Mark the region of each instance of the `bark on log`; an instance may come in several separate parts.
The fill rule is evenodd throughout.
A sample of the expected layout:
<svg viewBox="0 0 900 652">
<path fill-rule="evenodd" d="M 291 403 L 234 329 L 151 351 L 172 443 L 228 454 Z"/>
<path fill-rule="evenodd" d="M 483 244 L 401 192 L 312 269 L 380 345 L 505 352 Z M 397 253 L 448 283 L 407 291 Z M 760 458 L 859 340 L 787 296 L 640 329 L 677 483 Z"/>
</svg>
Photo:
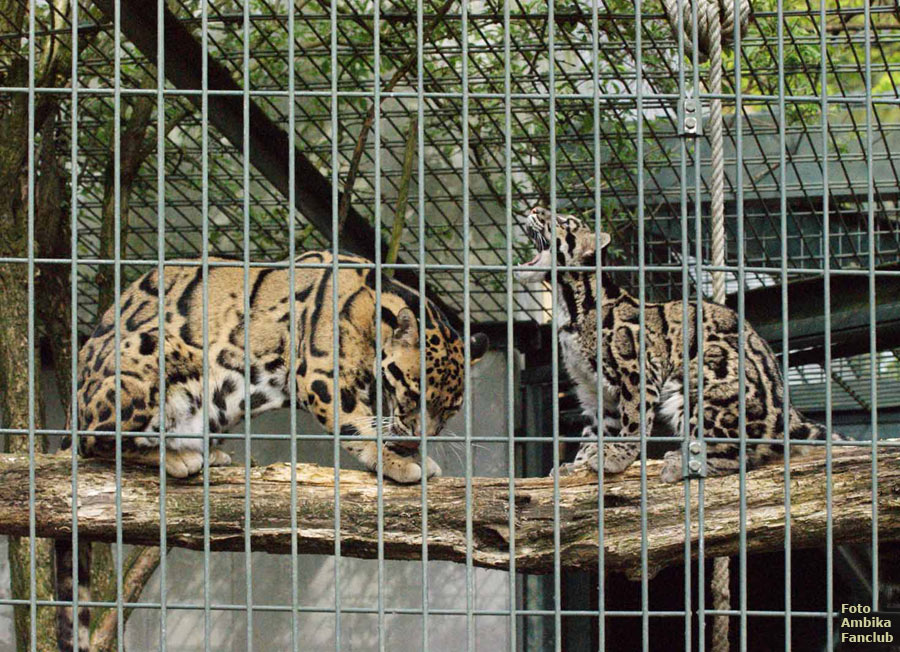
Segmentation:
<svg viewBox="0 0 900 652">
<path fill-rule="evenodd" d="M 515 487 L 515 565 L 520 572 L 551 572 L 553 568 L 553 481 L 547 478 L 517 479 Z M 872 514 L 871 463 L 868 449 L 836 449 L 833 464 L 833 527 L 835 544 L 869 541 Z M 621 477 L 606 477 L 604 546 L 607 569 L 638 576 L 640 567 L 640 472 L 636 465 Z M 561 562 L 563 569 L 595 569 L 597 565 L 597 476 L 582 474 L 560 480 Z M 290 468 L 285 464 L 251 468 L 252 549 L 283 554 L 290 551 Z M 647 506 L 649 567 L 652 573 L 667 565 L 681 563 L 684 553 L 684 486 L 663 484 L 656 477 L 660 463 L 651 460 L 648 465 Z M 472 478 L 473 563 L 485 567 L 509 569 L 508 482 L 505 478 Z M 298 546 L 301 553 L 333 554 L 334 470 L 302 463 L 297 468 Z M 747 473 L 747 545 L 749 554 L 783 548 L 784 516 L 783 468 L 776 464 Z M 798 548 L 824 546 L 826 522 L 824 458 L 818 453 L 794 459 L 791 471 L 792 544 Z M 443 477 L 428 483 L 428 558 L 465 561 L 465 479 Z M 377 539 L 376 486 L 372 474 L 355 471 L 340 472 L 342 554 L 374 559 Z M 58 537 L 71 535 L 71 460 L 66 456 L 36 456 L 37 536 Z M 82 538 L 111 541 L 115 537 L 115 480 L 111 464 L 85 459 L 79 465 L 79 533 Z M 243 550 L 244 468 L 228 467 L 210 470 L 210 543 L 212 550 Z M 418 485 L 402 486 L 387 482 L 384 487 L 383 530 L 385 558 L 418 559 L 421 552 L 421 490 Z M 158 545 L 158 470 L 126 467 L 122 484 L 122 530 L 125 543 Z M 738 554 L 739 498 L 738 476 L 708 479 L 705 492 L 705 544 L 709 557 Z M 167 529 L 170 546 L 203 549 L 202 481 L 197 479 L 167 481 Z M 24 455 L 0 455 L 0 533 L 14 535 L 28 533 L 28 460 Z M 881 450 L 878 462 L 878 520 L 880 541 L 900 540 L 900 452 Z M 692 493 L 692 541 L 698 539 L 695 487 Z"/>
</svg>

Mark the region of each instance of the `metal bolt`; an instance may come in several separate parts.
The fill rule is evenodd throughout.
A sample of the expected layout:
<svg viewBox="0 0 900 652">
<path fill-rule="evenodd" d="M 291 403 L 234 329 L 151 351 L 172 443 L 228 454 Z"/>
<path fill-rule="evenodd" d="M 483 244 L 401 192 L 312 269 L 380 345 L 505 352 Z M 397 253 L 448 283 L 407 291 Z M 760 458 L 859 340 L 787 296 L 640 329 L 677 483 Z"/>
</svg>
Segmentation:
<svg viewBox="0 0 900 652">
<path fill-rule="evenodd" d="M 697 460 L 691 460 L 688 465 L 691 472 L 699 472 L 701 468 L 701 463 Z"/>
<path fill-rule="evenodd" d="M 695 130 L 697 125 L 697 121 L 695 117 L 691 116 L 685 117 L 685 128 L 688 130 Z"/>
<path fill-rule="evenodd" d="M 696 108 L 695 101 L 691 99 L 685 100 L 683 109 L 687 112 L 691 112 L 695 111 Z"/>
<path fill-rule="evenodd" d="M 701 446 L 700 442 L 691 442 L 690 447 L 690 452 L 695 455 L 696 455 L 700 454 L 701 450 Z"/>
</svg>

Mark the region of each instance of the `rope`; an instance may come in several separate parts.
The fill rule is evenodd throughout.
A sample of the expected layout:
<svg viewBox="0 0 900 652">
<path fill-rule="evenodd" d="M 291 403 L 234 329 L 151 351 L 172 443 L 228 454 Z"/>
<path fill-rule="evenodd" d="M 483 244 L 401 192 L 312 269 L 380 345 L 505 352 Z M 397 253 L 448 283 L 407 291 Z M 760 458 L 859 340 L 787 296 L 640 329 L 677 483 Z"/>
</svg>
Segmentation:
<svg viewBox="0 0 900 652">
<path fill-rule="evenodd" d="M 733 36 L 735 17 L 733 0 L 698 0 L 698 43 L 701 60 L 705 60 L 715 47 L 729 47 L 733 42 Z M 693 32 L 691 0 L 683 0 L 683 25 L 685 32 L 685 51 L 688 56 L 692 55 Z M 676 32 L 679 28 L 678 5 L 677 0 L 662 0 L 672 30 Z M 746 32 L 751 11 L 750 0 L 740 0 L 739 17 L 742 37 Z M 716 27 L 712 26 L 714 22 L 718 23 Z"/>
<path fill-rule="evenodd" d="M 728 557 L 718 557 L 713 559 L 712 575 L 710 581 L 710 588 L 712 595 L 714 610 L 730 610 L 730 574 Z M 711 648 L 713 652 L 727 652 L 729 648 L 729 617 L 725 615 L 718 615 L 713 618 L 712 637 L 712 643 Z"/>
<path fill-rule="evenodd" d="M 724 169 L 722 103 L 718 97 L 721 93 L 722 81 L 722 27 L 717 3 L 706 0 L 697 0 L 703 3 L 698 9 L 698 19 L 701 23 L 699 37 L 708 49 L 709 61 L 708 91 L 714 96 L 710 103 L 709 120 L 709 130 L 711 181 L 710 185 L 711 199 L 711 258 L 713 266 L 723 268 L 726 260 L 726 245 L 724 215 Z M 714 558 L 710 585 L 714 610 L 721 611 L 730 609 L 730 573 L 728 557 Z M 711 652 L 729 652 L 729 616 L 719 615 L 713 618 Z M 713 300 L 723 305 L 726 299 L 724 271 L 715 271 L 712 275 Z M 731 25 L 731 29 L 725 29 L 725 34 L 733 34 L 733 3 L 728 0 L 722 0 L 724 22 Z M 706 19 L 706 27 L 700 18 L 702 14 Z M 742 6 L 749 6 L 745 0 Z"/>
<path fill-rule="evenodd" d="M 697 2 L 698 55 L 701 60 L 709 59 L 708 92 L 713 96 L 710 102 L 709 119 L 711 219 L 711 260 L 714 267 L 723 268 L 726 258 L 726 244 L 724 218 L 724 170 L 722 104 L 720 99 L 722 84 L 722 49 L 732 44 L 735 22 L 735 0 L 692 0 Z M 728 557 L 714 558 L 710 586 L 713 608 L 718 611 L 730 610 L 730 574 Z M 686 54 L 691 55 L 694 38 L 691 0 L 682 0 L 682 16 L 678 11 L 678 0 L 661 0 L 673 31 L 683 28 Z M 729 616 L 719 615 L 713 618 L 712 652 L 727 652 L 729 648 Z M 720 270 L 712 272 L 712 298 L 714 302 L 725 304 L 725 273 Z M 740 0 L 738 20 L 742 37 L 746 32 L 751 11 L 750 0 Z"/>
<path fill-rule="evenodd" d="M 722 27 L 719 17 L 719 9 L 716 3 L 705 1 L 704 12 L 708 26 L 707 39 L 709 59 L 708 91 L 714 96 L 710 103 L 709 120 L 709 129 L 711 181 L 710 185 L 711 199 L 711 258 L 713 266 L 721 268 L 725 266 L 726 250 L 724 215 L 724 170 L 722 104 L 718 97 L 721 93 L 722 79 L 722 46 L 721 37 Z M 714 610 L 730 610 L 730 573 L 728 557 L 714 558 L 710 586 Z M 729 652 L 729 616 L 719 615 L 713 618 L 711 652 Z M 713 300 L 723 305 L 726 299 L 724 271 L 715 271 L 712 275 Z M 730 0 L 724 0 L 723 5 L 734 8 Z M 701 23 L 700 37 L 705 32 Z M 733 10 L 730 18 L 733 31 Z"/>
<path fill-rule="evenodd" d="M 711 257 L 713 266 L 722 268 L 725 264 L 726 252 L 724 217 L 724 166 L 723 143 L 722 104 L 718 97 L 721 93 L 722 83 L 722 62 L 721 27 L 719 19 L 718 6 L 711 2 L 704 2 L 710 41 L 708 90 L 713 96 L 710 102 L 709 121 L 710 162 L 711 222 Z M 721 304 L 725 304 L 725 281 L 724 272 L 718 271 L 712 273 L 713 300 Z M 725 0 L 726 5 L 732 4 Z"/>
</svg>

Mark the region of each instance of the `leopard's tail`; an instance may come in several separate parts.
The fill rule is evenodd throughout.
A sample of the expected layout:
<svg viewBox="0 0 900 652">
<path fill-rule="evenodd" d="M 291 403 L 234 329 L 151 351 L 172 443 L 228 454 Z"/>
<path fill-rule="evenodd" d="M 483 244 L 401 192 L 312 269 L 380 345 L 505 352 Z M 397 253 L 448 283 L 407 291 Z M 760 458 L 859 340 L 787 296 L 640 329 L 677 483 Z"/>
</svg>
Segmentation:
<svg viewBox="0 0 900 652">
<path fill-rule="evenodd" d="M 88 608 L 79 605 L 76 625 L 72 605 L 58 606 L 57 619 L 57 638 L 59 652 L 85 652 L 89 651 L 90 625 L 90 612 Z M 55 540 L 56 574 L 56 599 L 59 601 L 72 602 L 74 593 L 73 574 L 73 548 L 71 539 L 63 538 Z M 91 600 L 90 582 L 91 548 L 89 542 L 78 543 L 78 602 Z M 75 646 L 77 630 L 77 649 Z"/>
<path fill-rule="evenodd" d="M 844 435 L 833 431 L 830 434 L 825 425 L 809 420 L 792 407 L 790 413 L 790 428 L 789 432 L 791 440 L 820 440 L 824 441 L 830 437 L 834 441 L 843 441 L 847 439 Z"/>
</svg>

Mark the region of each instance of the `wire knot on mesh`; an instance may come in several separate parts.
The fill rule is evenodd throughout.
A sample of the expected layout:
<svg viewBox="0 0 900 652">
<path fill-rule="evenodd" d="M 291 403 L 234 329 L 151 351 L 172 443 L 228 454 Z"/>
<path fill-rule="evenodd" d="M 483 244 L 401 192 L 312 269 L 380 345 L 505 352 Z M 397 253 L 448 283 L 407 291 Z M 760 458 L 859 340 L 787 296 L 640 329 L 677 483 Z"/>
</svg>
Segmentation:
<svg viewBox="0 0 900 652">
<path fill-rule="evenodd" d="M 692 52 L 693 34 L 693 25 L 692 14 L 694 2 L 698 3 L 697 8 L 698 43 L 701 59 L 706 60 L 710 55 L 714 43 L 718 42 L 723 47 L 729 47 L 733 42 L 735 19 L 735 0 L 683 0 L 682 4 L 685 51 L 689 56 Z M 678 0 L 662 0 L 670 24 L 676 35 L 679 28 Z M 740 31 L 742 37 L 746 34 L 751 12 L 750 0 L 738 0 Z"/>
</svg>

